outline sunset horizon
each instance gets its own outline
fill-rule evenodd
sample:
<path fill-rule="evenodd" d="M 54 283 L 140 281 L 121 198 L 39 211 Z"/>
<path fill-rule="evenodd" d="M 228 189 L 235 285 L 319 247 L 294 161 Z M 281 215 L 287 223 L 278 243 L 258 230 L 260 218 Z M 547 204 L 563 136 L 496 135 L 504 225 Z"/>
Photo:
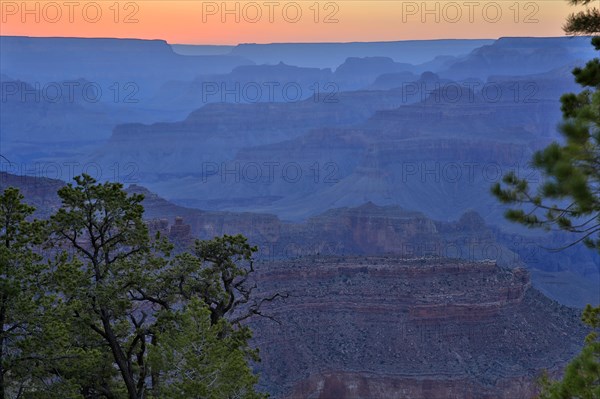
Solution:
<path fill-rule="evenodd" d="M 600 398 L 600 305 L 600 0 L 0 0 L 0 399 L 519 399 Z"/>
<path fill-rule="evenodd" d="M 83 2 L 63 3 L 26 1 L 22 2 L 0 1 L 0 36 L 107 38 L 136 38 L 150 40 L 164 40 L 171 44 L 212 45 L 234 45 L 244 43 L 322 43 L 375 42 L 421 40 L 501 38 L 505 36 L 524 37 L 552 37 L 565 36 L 562 28 L 565 18 L 581 7 L 571 7 L 564 1 L 499 1 L 471 2 L 407 1 L 393 2 L 381 0 L 369 2 L 348 0 L 337 2 L 288 1 L 276 2 L 256 2 L 242 1 L 210 2 L 173 1 L 167 4 L 159 1 L 133 2 Z"/>

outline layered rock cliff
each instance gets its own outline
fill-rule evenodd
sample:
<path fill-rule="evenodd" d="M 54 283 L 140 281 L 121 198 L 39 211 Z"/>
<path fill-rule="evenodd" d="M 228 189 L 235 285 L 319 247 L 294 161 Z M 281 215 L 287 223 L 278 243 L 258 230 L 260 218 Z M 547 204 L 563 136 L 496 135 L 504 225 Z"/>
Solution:
<path fill-rule="evenodd" d="M 310 257 L 283 262 L 264 263 L 257 266 L 259 286 L 264 293 L 287 292 L 290 296 L 284 301 L 271 303 L 264 311 L 279 322 L 261 318 L 252 322 L 256 343 L 261 351 L 262 387 L 278 398 L 303 399 L 373 399 L 378 398 L 433 399 L 532 398 L 536 389 L 535 378 L 544 368 L 554 372 L 578 351 L 585 334 L 576 312 L 545 297 L 532 287 L 526 270 L 500 268 L 493 262 L 468 262 L 436 258 L 406 259 L 387 257 L 337 257 L 315 258 Z"/>
<path fill-rule="evenodd" d="M 584 248 L 575 247 L 559 252 L 550 252 L 543 248 L 559 247 L 567 238 L 554 234 L 537 236 L 505 233 L 496 228 L 488 226 L 477 212 L 468 211 L 455 221 L 434 221 L 419 212 L 409 211 L 397 206 L 379 206 L 369 202 L 357 207 L 347 207 L 332 209 L 301 223 L 286 222 L 271 214 L 243 212 L 212 212 L 178 206 L 140 186 L 131 185 L 127 191 L 144 195 L 145 218 L 153 232 L 158 231 L 176 241 L 182 248 L 190 244 L 195 238 L 208 239 L 225 234 L 243 234 L 260 249 L 255 258 L 265 261 L 273 261 L 301 256 L 322 255 L 391 255 L 404 258 L 431 257 L 457 258 L 467 260 L 495 259 L 501 267 L 525 266 L 532 271 L 534 285 L 548 296 L 570 306 L 581 307 L 588 303 L 600 303 L 598 287 L 598 256 Z M 37 208 L 36 217 L 46 218 L 61 206 L 56 191 L 65 184 L 58 180 L 8 174 L 0 171 L 0 190 L 8 186 L 19 187 L 24 194 L 26 201 Z M 177 225 L 176 218 L 182 218 L 179 222 L 184 228 Z"/>

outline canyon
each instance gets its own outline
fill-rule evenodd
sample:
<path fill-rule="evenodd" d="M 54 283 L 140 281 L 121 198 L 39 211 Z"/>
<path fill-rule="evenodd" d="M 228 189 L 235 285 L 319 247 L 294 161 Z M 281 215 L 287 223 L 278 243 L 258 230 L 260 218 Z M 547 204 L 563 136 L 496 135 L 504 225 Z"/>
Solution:
<path fill-rule="evenodd" d="M 286 43 L 215 46 L 171 45 L 164 40 L 1 37 L 0 42 L 0 191 L 15 186 L 36 209 L 34 217 L 46 219 L 62 206 L 57 191 L 80 173 L 89 173 L 100 182 L 119 181 L 128 194 L 143 194 L 144 221 L 153 237 L 158 232 L 174 244 L 173 254 L 187 250 L 198 240 L 242 233 L 257 250 L 251 279 L 257 298 L 286 294 L 261 308 L 265 316 L 247 319 L 262 361 L 251 366 L 260 374 L 259 388 L 277 399 L 529 399 L 535 396 L 542 372 L 559 377 L 566 363 L 581 349 L 586 330 L 579 317 L 584 304 L 600 304 L 600 255 L 579 245 L 555 252 L 573 239 L 565 233 L 528 230 L 505 221 L 506 208 L 493 197 L 489 188 L 512 170 L 535 187 L 542 181 L 529 162 L 536 151 L 562 138 L 557 128 L 562 119 L 559 99 L 564 93 L 581 91 L 570 71 L 596 56 L 587 38 L 500 38 L 496 40 L 441 40 L 361 43 Z M 73 98 L 52 99 L 52 88 L 78 87 Z M 78 89 L 90 85 L 104 90 L 96 102 Z M 302 93 L 280 91 L 290 85 Z"/>
<path fill-rule="evenodd" d="M 329 210 L 300 222 L 284 221 L 275 214 L 251 212 L 210 211 L 184 207 L 170 202 L 140 185 L 129 185 L 127 192 L 144 195 L 145 217 L 152 233 L 159 231 L 168 236 L 172 228 L 178 223 L 173 237 L 181 248 L 198 239 L 211 239 L 216 236 L 242 234 L 246 236 L 251 244 L 258 247 L 256 260 L 271 262 L 302 256 L 387 255 L 407 259 L 417 257 L 453 258 L 474 261 L 493 259 L 502 267 L 525 267 L 531 272 L 534 287 L 553 299 L 572 307 L 582 307 L 587 303 L 600 303 L 598 256 L 584 248 L 574 247 L 556 253 L 543 248 L 559 246 L 566 238 L 559 234 L 531 234 L 526 231 L 506 232 L 488 224 L 478 212 L 467 211 L 455 220 L 434 220 L 423 213 L 392 205 L 381 205 L 370 202 L 354 207 L 342 207 Z M 19 176 L 0 172 L 0 190 L 9 186 L 18 187 L 25 196 L 26 201 L 37 208 L 36 217 L 46 218 L 60 207 L 60 200 L 55 192 L 66 183 L 59 180 L 29 176 Z"/>
<path fill-rule="evenodd" d="M 254 366 L 261 376 L 259 387 L 278 399 L 374 399 L 378 398 L 447 399 L 497 399 L 532 398 L 537 390 L 536 380 L 545 369 L 552 375 L 559 375 L 562 367 L 581 347 L 586 331 L 580 320 L 580 311 L 552 300 L 534 287 L 526 267 L 536 266 L 523 247 L 510 247 L 516 237 L 507 238 L 486 224 L 476 212 L 468 212 L 455 222 L 434 221 L 419 212 L 405 210 L 397 206 L 379 206 L 369 202 L 358 207 L 333 209 L 299 224 L 282 221 L 275 215 L 246 213 L 204 211 L 182 207 L 171 203 L 141 186 L 131 185 L 127 192 L 144 195 L 145 216 L 150 233 L 160 232 L 171 239 L 179 250 L 189 247 L 194 239 L 241 233 L 259 247 L 250 283 L 256 283 L 256 298 L 282 293 L 287 298 L 265 303 L 262 312 L 269 317 L 255 317 L 248 321 L 254 332 L 253 344 L 260 350 L 261 362 Z M 19 187 L 29 203 L 37 207 L 36 217 L 47 217 L 61 205 L 55 191 L 64 185 L 63 181 L 0 173 L 0 190 L 9 186 Z M 550 292 L 563 303 L 571 301 L 570 292 L 582 292 L 586 287 Z M 593 280 L 586 296 L 578 301 L 596 301 Z M 538 280 L 535 284 L 548 291 L 549 287 Z"/>
<path fill-rule="evenodd" d="M 576 311 L 558 304 L 531 287 L 528 273 L 522 268 L 511 269 L 501 268 L 493 261 L 472 262 L 439 258 L 404 259 L 395 257 L 341 257 L 301 257 L 290 260 L 256 264 L 256 281 L 263 296 L 278 292 L 288 293 L 288 298 L 269 303 L 262 312 L 275 320 L 257 317 L 251 323 L 262 360 L 256 367 L 261 373 L 261 386 L 278 398 L 301 399 L 372 399 L 376 398 L 451 399 L 513 399 L 533 397 L 537 388 L 536 379 L 544 369 L 554 375 L 565 362 L 578 351 L 585 334 Z"/>

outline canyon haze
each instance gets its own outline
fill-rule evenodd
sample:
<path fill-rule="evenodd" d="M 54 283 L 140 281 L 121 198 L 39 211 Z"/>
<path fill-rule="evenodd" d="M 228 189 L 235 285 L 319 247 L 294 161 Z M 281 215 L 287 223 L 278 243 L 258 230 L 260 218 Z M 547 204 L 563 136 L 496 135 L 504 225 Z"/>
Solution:
<path fill-rule="evenodd" d="M 585 304 L 600 304 L 600 255 L 579 245 L 562 249 L 573 239 L 564 233 L 525 229 L 508 222 L 503 215 L 507 208 L 494 198 L 489 188 L 512 171 L 536 187 L 543 181 L 530 162 L 534 153 L 560 138 L 561 94 L 580 91 L 570 71 L 596 56 L 587 37 L 563 38 L 506 37 L 493 40 L 442 40 L 364 43 L 243 44 L 235 46 L 199 46 L 170 44 L 161 40 L 58 38 L 0 36 L 0 190 L 17 186 L 40 218 L 47 218 L 61 206 L 56 191 L 84 172 L 101 181 L 121 182 L 129 193 L 144 194 L 144 218 L 151 232 L 165 234 L 181 251 L 196 240 L 240 233 L 257 246 L 255 282 L 262 296 L 284 291 L 289 297 L 268 304 L 265 311 L 273 317 L 249 320 L 263 361 L 253 366 L 261 374 L 259 388 L 279 399 L 363 399 L 532 398 L 537 391 L 536 380 L 544 370 L 555 376 L 582 346 L 585 331 L 579 319 Z"/>

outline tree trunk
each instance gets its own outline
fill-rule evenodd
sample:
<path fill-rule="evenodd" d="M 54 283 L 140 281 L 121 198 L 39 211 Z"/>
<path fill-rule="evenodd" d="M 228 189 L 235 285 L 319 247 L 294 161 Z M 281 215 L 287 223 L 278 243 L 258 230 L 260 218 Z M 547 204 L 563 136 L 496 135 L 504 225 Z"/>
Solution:
<path fill-rule="evenodd" d="M 158 398 L 160 397 L 159 392 L 160 394 L 160 378 L 157 371 L 153 369 L 152 368 L 151 373 L 152 391 L 154 396 Z M 157 339 L 155 335 L 153 335 L 151 341 L 152 346 L 156 346 L 158 343 L 157 344 Z"/>
<path fill-rule="evenodd" d="M 4 330 L 4 326 L 6 318 L 6 305 L 5 305 L 7 298 L 5 293 L 2 297 L 2 301 L 0 311 L 0 399 L 5 399 L 5 381 L 4 379 L 5 371 L 3 366 L 5 349 L 4 348 L 5 343 Z"/>
<path fill-rule="evenodd" d="M 101 317 L 106 337 L 118 367 L 120 371 L 127 389 L 129 399 L 142 399 L 138 395 L 136 384 L 127 358 L 126 358 L 113 330 L 109 320 L 104 311 L 101 311 L 102 315 Z"/>

